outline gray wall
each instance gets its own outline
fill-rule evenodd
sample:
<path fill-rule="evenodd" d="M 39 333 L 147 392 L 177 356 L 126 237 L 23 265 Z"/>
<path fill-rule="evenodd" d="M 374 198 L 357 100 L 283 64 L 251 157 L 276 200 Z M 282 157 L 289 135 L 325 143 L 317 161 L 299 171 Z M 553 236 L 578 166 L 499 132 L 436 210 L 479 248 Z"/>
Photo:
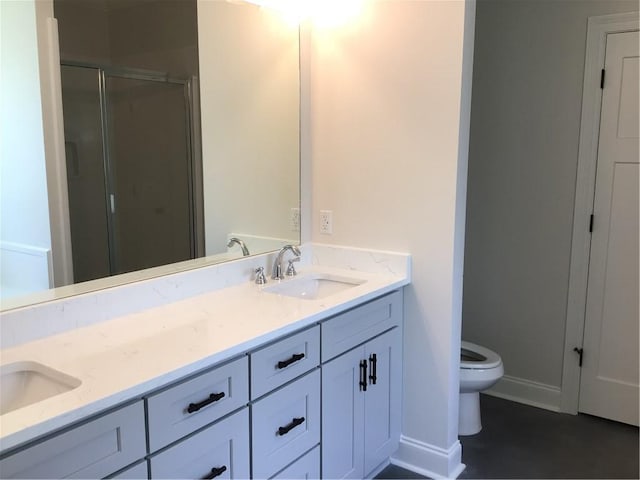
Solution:
<path fill-rule="evenodd" d="M 592 0 L 481 0 L 477 5 L 469 164 L 463 312 L 463 339 L 484 345 L 498 352 L 504 360 L 506 375 L 559 388 L 561 383 L 575 183 L 576 177 L 587 20 L 591 16 L 638 10 L 638 1 Z"/>

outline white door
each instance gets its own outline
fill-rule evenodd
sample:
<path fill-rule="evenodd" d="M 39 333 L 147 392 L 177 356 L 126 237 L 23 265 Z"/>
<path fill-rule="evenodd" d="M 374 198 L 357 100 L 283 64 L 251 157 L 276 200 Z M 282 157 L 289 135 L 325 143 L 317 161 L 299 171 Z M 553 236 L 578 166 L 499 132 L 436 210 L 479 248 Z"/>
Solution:
<path fill-rule="evenodd" d="M 639 392 L 639 187 L 639 95 L 639 38 L 637 31 L 607 35 L 605 63 L 606 77 L 603 91 L 594 204 L 594 223 L 591 247 L 583 348 L 584 353 L 580 384 L 579 411 L 638 426 Z"/>

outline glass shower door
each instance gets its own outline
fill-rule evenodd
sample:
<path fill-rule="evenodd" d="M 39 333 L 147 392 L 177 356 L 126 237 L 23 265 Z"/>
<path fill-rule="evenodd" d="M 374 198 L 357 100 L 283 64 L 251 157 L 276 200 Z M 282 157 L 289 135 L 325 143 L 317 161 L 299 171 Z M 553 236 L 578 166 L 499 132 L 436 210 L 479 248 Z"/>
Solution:
<path fill-rule="evenodd" d="M 78 282 L 178 262 L 196 257 L 195 236 L 191 115 L 188 82 L 123 71 L 110 73 L 98 67 L 66 64 L 61 66 L 67 172 L 74 278 Z"/>
<path fill-rule="evenodd" d="M 106 193 L 105 164 L 103 153 L 103 147 L 101 97 L 101 76 L 99 68 L 65 65 L 61 66 L 67 177 L 74 283 L 105 277 L 111 274 L 109 253 L 108 214 L 106 206 Z"/>
<path fill-rule="evenodd" d="M 132 76 L 105 74 L 107 140 L 108 207 L 111 214 L 110 228 L 113 274 L 153 267 L 195 258 L 193 208 L 191 143 L 187 91 L 185 83 Z"/>

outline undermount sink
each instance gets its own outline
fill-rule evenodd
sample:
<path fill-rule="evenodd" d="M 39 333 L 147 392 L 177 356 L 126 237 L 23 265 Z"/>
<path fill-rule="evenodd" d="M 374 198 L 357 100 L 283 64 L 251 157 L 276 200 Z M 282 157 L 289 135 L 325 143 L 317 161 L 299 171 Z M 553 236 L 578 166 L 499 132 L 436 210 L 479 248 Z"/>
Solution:
<path fill-rule="evenodd" d="M 82 381 L 39 363 L 31 361 L 23 361 L 0 366 L 0 416 L 7 413 L 74 389 L 80 385 Z"/>
<path fill-rule="evenodd" d="M 266 287 L 262 291 L 276 294 L 298 298 L 312 300 L 324 298 L 329 296 L 349 289 L 365 283 L 365 280 L 347 277 L 323 274 L 312 274 L 290 279 L 286 279 L 277 284 Z"/>

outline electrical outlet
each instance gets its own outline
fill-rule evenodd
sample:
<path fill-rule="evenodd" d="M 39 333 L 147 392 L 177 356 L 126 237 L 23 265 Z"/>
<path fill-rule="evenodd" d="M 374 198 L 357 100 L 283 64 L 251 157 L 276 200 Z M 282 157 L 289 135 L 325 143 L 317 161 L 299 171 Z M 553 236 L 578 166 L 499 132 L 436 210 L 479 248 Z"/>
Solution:
<path fill-rule="evenodd" d="M 296 207 L 294 207 L 290 209 L 290 230 L 296 232 L 300 230 L 300 209 Z"/>
<path fill-rule="evenodd" d="M 330 235 L 332 234 L 332 210 L 320 210 L 320 233 Z"/>

